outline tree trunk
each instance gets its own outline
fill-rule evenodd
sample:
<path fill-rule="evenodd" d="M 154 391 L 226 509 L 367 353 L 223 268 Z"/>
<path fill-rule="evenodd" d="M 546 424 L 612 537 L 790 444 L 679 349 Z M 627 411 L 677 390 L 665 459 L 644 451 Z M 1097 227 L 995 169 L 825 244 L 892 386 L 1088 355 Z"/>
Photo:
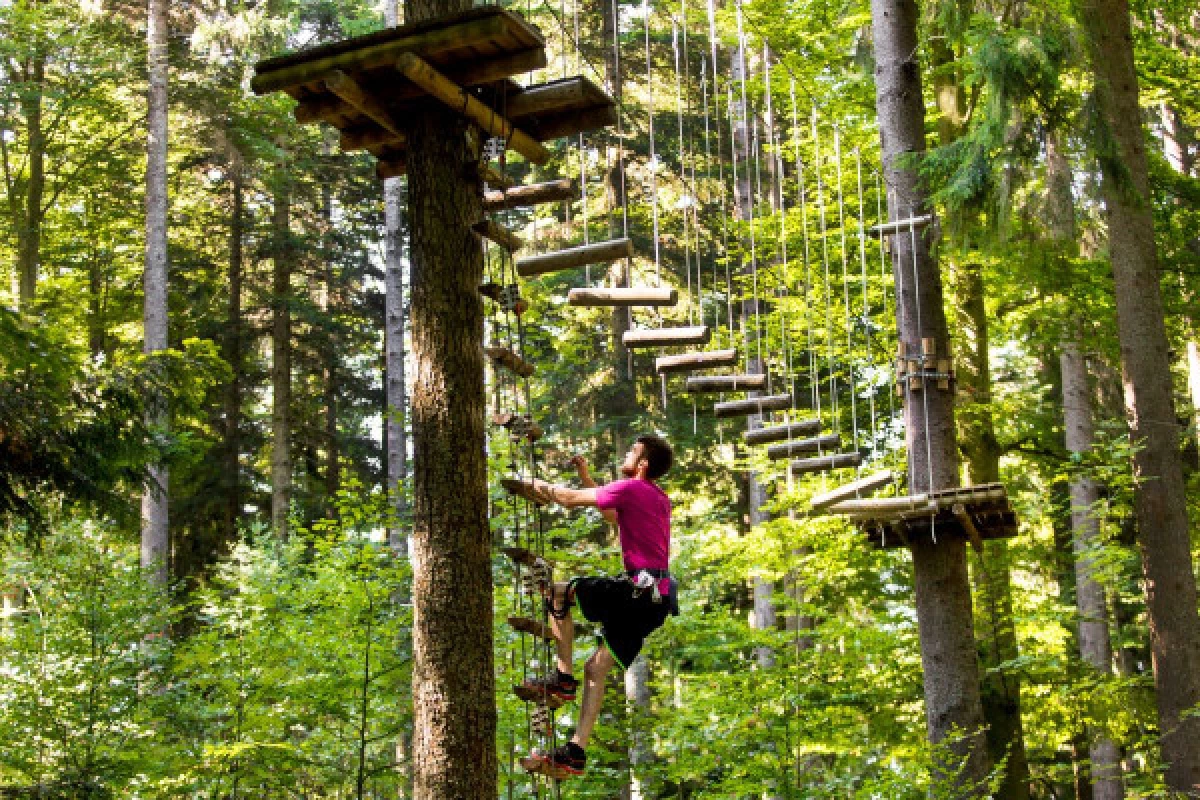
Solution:
<path fill-rule="evenodd" d="M 642 776 L 645 767 L 654 757 L 653 749 L 645 739 L 646 726 L 641 714 L 650 708 L 651 695 L 649 685 L 649 664 L 644 654 L 638 656 L 626 671 L 624 678 L 626 699 L 630 707 L 630 728 L 633 732 L 628 753 L 630 766 L 628 796 L 632 800 L 643 800 L 650 796 L 646 789 Z"/>
<path fill-rule="evenodd" d="M 291 427 L 291 301 L 292 245 L 290 227 L 290 176 L 287 172 L 288 162 L 285 158 L 278 167 L 273 195 L 272 230 L 273 263 L 272 278 L 272 444 L 271 453 L 272 525 L 276 538 L 285 539 L 289 536 L 289 511 L 292 492 Z"/>
<path fill-rule="evenodd" d="M 1020 678 L 1013 672 L 1001 670 L 1000 665 L 1017 659 L 1018 651 L 1012 608 L 1011 568 L 1007 540 L 988 540 L 973 566 L 972 579 L 978 601 L 976 608 L 978 647 L 985 672 L 981 685 L 981 698 L 990 755 L 995 764 L 1006 758 L 1005 775 L 995 797 L 1007 800 L 1026 800 L 1029 796 L 1029 770 L 1023 737 Z M 966 342 L 956 370 L 961 397 L 959 424 L 968 484 L 976 485 L 1000 481 L 1000 447 L 995 435 L 991 406 L 991 385 L 989 335 L 982 269 L 978 263 L 966 262 L 956 268 L 955 295 L 959 311 L 960 327 Z"/>
<path fill-rule="evenodd" d="M 322 347 L 321 355 L 324 391 L 323 414 L 323 436 L 326 452 L 324 471 L 324 503 L 326 514 L 336 514 L 336 499 L 340 486 L 340 444 L 338 435 L 339 375 L 338 343 L 333 322 L 333 313 L 339 302 L 334 252 L 332 248 L 333 218 L 333 196 L 331 184 L 325 183 L 321 190 L 321 209 L 325 230 L 322 250 L 323 272 L 323 284 L 321 306 L 328 332 Z M 332 155 L 335 142 L 332 130 L 326 129 L 323 139 L 323 153 Z"/>
<path fill-rule="evenodd" d="M 408 558 L 408 531 L 403 522 L 407 509 L 404 487 L 408 476 L 406 415 L 407 411 L 404 332 L 405 328 L 405 307 L 403 266 L 404 212 L 404 186 L 401 177 L 384 180 L 385 227 L 386 233 L 385 299 L 386 403 L 385 413 L 388 492 L 391 499 L 391 511 L 394 517 L 389 533 L 389 542 L 399 558 Z"/>
<path fill-rule="evenodd" d="M 26 121 L 28 137 L 28 181 L 24 188 L 23 208 L 16 218 L 17 258 L 17 270 L 19 278 L 19 308 L 29 309 L 35 299 L 40 261 L 43 215 L 43 198 L 45 186 L 45 132 L 43 128 L 43 89 L 45 78 L 45 57 L 39 52 L 33 56 L 28 67 L 28 81 L 30 85 L 22 95 L 21 104 Z M 163 90 L 165 99 L 165 67 L 164 63 Z"/>
<path fill-rule="evenodd" d="M 484 419 L 483 308 L 479 291 L 484 267 L 482 250 L 471 226 L 483 218 L 481 186 L 469 168 L 481 162 L 483 138 L 479 129 L 447 109 L 433 108 L 408 122 L 412 348 L 417 372 L 412 398 L 414 455 L 413 598 L 414 796 L 420 800 L 495 798 L 497 779 L 492 584 Z M 406 21 L 417 22 L 470 8 L 470 0 L 406 0 Z"/>
<path fill-rule="evenodd" d="M 236 542 L 242 507 L 240 466 L 241 438 L 242 377 L 244 372 L 242 333 L 242 290 L 244 259 L 243 239 L 244 229 L 245 173 L 240 154 L 234 153 L 230 157 L 231 205 L 229 240 L 229 290 L 223 357 L 230 369 L 230 378 L 224 390 L 224 468 L 222 477 L 226 493 L 223 517 L 223 537 L 226 544 Z"/>
<path fill-rule="evenodd" d="M 1189 526 L 1170 371 L 1169 345 L 1166 333 L 1150 199 L 1148 171 L 1133 51 L 1128 0 L 1088 0 L 1081 11 L 1090 42 L 1099 110 L 1112 146 L 1100 147 L 1103 154 L 1115 149 L 1116 159 L 1101 157 L 1102 187 L 1108 225 L 1127 412 L 1133 439 L 1140 446 L 1134 457 L 1135 503 L 1149 619 L 1163 762 L 1167 763 L 1166 784 L 1175 791 L 1200 791 L 1200 715 L 1184 716 L 1200 703 L 1200 616 L 1197 612 L 1197 591 L 1190 550 Z"/>
<path fill-rule="evenodd" d="M 947 749 L 936 754 L 935 775 L 955 797 L 985 797 L 991 761 L 984 732 L 970 593 L 964 542 L 940 536 L 937 543 L 913 544 L 914 580 L 919 633 L 921 642 L 928 735 L 931 742 Z M 916 31 L 918 11 L 914 0 L 872 0 L 876 71 L 876 102 L 886 183 L 890 187 L 889 218 L 895 220 L 927 211 L 927 198 L 910 158 L 924 151 L 924 117 Z M 949 352 L 940 272 L 930 254 L 928 232 L 912 241 L 908 236 L 893 236 L 893 267 L 896 275 L 898 337 L 910 353 L 919 353 L 923 338 L 933 338 L 940 354 Z M 930 389 L 920 393 L 905 389 L 905 415 L 910 491 L 914 493 L 955 486 L 959 481 L 952 393 Z"/>
<path fill-rule="evenodd" d="M 146 193 L 146 241 L 144 287 L 144 353 L 151 354 L 168 348 L 167 155 L 167 115 L 168 55 L 167 0 L 149 0 L 147 33 L 149 86 L 148 91 Z M 164 463 L 150 464 L 148 485 L 142 499 L 141 564 L 150 571 L 151 580 L 158 586 L 165 586 L 168 579 L 169 538 L 168 517 L 168 469 Z M 166 398 L 153 392 L 147 399 L 147 423 L 153 429 L 165 431 L 170 423 Z"/>

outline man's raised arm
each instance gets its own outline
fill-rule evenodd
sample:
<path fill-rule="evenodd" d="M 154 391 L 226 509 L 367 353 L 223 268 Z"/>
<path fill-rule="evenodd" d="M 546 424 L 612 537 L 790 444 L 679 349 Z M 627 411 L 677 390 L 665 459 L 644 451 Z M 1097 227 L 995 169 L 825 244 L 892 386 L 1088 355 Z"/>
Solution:
<path fill-rule="evenodd" d="M 596 506 L 596 488 L 575 489 L 561 485 L 551 484 L 543 480 L 535 479 L 532 483 L 533 492 L 544 502 L 551 502 L 565 507 Z"/>

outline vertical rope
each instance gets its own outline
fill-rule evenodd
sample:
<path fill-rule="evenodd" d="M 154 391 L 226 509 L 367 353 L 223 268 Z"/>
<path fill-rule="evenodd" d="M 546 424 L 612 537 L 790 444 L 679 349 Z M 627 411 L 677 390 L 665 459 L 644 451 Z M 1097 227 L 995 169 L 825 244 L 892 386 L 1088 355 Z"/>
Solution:
<path fill-rule="evenodd" d="M 830 392 L 830 409 L 834 431 L 840 431 L 840 422 L 838 414 L 837 378 L 834 366 L 833 334 L 828 245 L 828 235 L 822 169 L 822 163 L 817 112 L 815 106 L 812 111 L 812 127 L 817 193 L 823 274 L 823 287 L 822 291 L 825 309 L 825 323 L 827 354 L 827 367 L 829 372 Z M 823 449 L 819 448 L 818 453 L 823 456 Z"/>
<path fill-rule="evenodd" d="M 852 442 L 856 450 L 858 446 L 857 396 L 857 386 L 853 358 L 853 345 L 851 317 L 846 229 L 840 130 L 834 127 L 834 145 L 837 185 L 838 219 L 841 245 L 840 250 L 843 278 L 843 299 L 846 333 L 846 366 L 848 373 L 848 386 L 850 398 Z"/>
<path fill-rule="evenodd" d="M 649 23 L 651 12 L 649 0 L 643 0 L 645 43 L 646 75 L 648 100 L 649 165 L 651 181 L 653 238 L 656 281 L 658 286 L 662 286 L 659 234 L 658 185 L 657 181 L 658 161 L 656 152 L 654 119 L 655 111 L 654 91 L 651 60 Z"/>

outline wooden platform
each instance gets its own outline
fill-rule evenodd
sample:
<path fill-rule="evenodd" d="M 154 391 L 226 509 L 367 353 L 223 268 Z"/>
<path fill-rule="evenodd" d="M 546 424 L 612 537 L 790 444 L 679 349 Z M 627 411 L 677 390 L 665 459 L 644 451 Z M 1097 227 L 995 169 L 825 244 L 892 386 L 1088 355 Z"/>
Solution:
<path fill-rule="evenodd" d="M 985 540 L 1014 537 L 1018 531 L 1018 522 L 1002 484 L 997 483 L 932 492 L 927 497 L 927 503 L 910 512 L 852 513 L 851 518 L 874 546 L 884 548 L 908 547 L 917 542 L 931 543 L 934 538 L 955 537 L 968 540 L 978 549 Z M 832 511 L 838 508 L 836 503 L 827 510 Z"/>
<path fill-rule="evenodd" d="M 259 95 L 283 90 L 299 102 L 293 113 L 300 123 L 327 122 L 340 130 L 344 150 L 366 149 L 379 159 L 381 178 L 404 174 L 406 143 L 404 121 L 436 104 L 451 105 L 486 128 L 495 121 L 511 133 L 488 130 L 489 135 L 504 137 L 510 146 L 535 161 L 545 154 L 539 142 L 613 124 L 617 113 L 613 99 L 585 77 L 574 77 L 530 87 L 521 87 L 510 78 L 547 65 L 544 36 L 518 14 L 494 7 L 482 7 L 432 20 L 399 26 L 259 62 L 250 87 Z"/>

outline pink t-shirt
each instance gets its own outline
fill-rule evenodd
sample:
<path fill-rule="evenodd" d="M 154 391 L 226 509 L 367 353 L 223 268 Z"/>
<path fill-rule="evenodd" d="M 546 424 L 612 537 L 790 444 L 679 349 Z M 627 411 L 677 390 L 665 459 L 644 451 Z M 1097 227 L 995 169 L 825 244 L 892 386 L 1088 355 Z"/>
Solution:
<path fill-rule="evenodd" d="M 651 569 L 666 570 L 669 565 L 671 503 L 666 494 L 652 481 L 634 478 L 616 481 L 597 488 L 595 497 L 599 509 L 616 511 L 619 536 L 625 568 L 629 570 Z"/>

